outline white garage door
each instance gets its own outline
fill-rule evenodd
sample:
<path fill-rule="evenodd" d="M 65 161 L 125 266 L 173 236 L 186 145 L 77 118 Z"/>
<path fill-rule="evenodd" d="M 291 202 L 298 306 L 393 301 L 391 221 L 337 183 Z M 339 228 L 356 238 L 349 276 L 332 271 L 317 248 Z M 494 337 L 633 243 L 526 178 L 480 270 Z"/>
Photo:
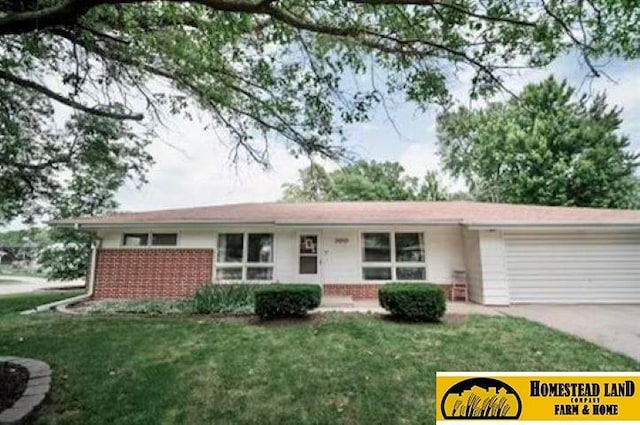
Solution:
<path fill-rule="evenodd" d="M 515 234 L 505 234 L 505 245 L 506 267 L 511 303 L 640 303 L 640 233 L 626 234 L 619 233 L 527 234 Z"/>

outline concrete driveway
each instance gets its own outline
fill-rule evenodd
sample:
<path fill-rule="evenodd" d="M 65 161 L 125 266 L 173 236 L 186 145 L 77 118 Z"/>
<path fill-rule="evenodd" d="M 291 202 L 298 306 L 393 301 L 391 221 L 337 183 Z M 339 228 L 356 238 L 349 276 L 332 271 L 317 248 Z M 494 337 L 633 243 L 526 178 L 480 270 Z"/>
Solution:
<path fill-rule="evenodd" d="M 616 352 L 621 353 L 640 361 L 640 305 L 516 305 L 498 309 L 503 313 L 513 316 L 522 317 L 574 335 Z"/>
<path fill-rule="evenodd" d="M 47 281 L 46 279 L 38 277 L 15 276 L 7 275 L 0 275 L 0 295 L 16 294 L 58 288 L 71 288 L 84 286 L 84 280 L 81 279 L 72 281 Z"/>

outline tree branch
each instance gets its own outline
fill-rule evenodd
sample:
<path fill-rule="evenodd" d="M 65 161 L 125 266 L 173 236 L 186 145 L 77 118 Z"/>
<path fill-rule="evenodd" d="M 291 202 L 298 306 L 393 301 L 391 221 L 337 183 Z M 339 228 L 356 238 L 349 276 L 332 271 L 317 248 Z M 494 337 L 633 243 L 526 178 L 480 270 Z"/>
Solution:
<path fill-rule="evenodd" d="M 593 76 L 598 77 L 600 76 L 600 72 L 596 68 L 591 61 L 589 54 L 590 46 L 587 44 L 581 41 L 574 35 L 572 30 L 568 26 L 559 16 L 552 11 L 546 3 L 545 0 L 541 0 L 541 3 L 545 11 L 562 29 L 574 44 L 582 53 L 583 58 L 587 66 L 593 75 Z M 580 16 L 580 23 L 582 26 L 582 19 Z"/>
<path fill-rule="evenodd" d="M 0 19 L 0 35 L 15 34 L 21 34 L 37 30 L 45 29 L 56 26 L 75 23 L 90 10 L 101 5 L 110 5 L 144 3 L 152 3 L 157 0 L 65 0 L 55 5 L 37 10 L 10 14 Z M 216 10 L 231 12 L 258 13 L 270 3 L 257 3 L 250 0 L 196 0 L 192 3 L 197 3 Z M 176 3 L 189 3 L 184 0 L 167 0 Z"/>
<path fill-rule="evenodd" d="M 143 119 L 143 114 L 133 114 L 121 113 L 88 106 L 82 104 L 57 93 L 38 83 L 18 77 L 5 71 L 0 69 L 0 79 L 4 80 L 25 88 L 36 91 L 46 96 L 72 108 L 95 115 L 120 120 L 134 120 L 138 121 Z"/>
<path fill-rule="evenodd" d="M 451 2 L 445 2 L 437 0 L 346 0 L 350 2 L 359 4 L 382 5 L 393 5 L 416 6 L 437 6 L 453 10 L 471 17 L 482 20 L 512 24 L 521 26 L 534 27 L 537 25 L 533 22 L 506 17 L 500 17 L 477 13 L 470 10 L 461 5 Z"/>

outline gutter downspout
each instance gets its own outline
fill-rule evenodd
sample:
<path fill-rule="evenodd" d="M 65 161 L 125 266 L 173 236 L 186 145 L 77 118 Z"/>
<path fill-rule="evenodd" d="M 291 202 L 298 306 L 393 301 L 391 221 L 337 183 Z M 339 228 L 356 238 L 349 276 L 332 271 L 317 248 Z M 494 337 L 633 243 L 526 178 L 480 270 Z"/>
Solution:
<path fill-rule="evenodd" d="M 100 249 L 102 242 L 102 238 L 94 235 L 92 243 L 91 262 L 89 281 L 88 284 L 88 290 L 87 295 L 90 297 L 94 296 L 96 275 L 97 253 L 98 249 Z"/>
<path fill-rule="evenodd" d="M 73 297 L 41 305 L 29 310 L 21 312 L 21 314 L 30 314 L 38 312 L 53 310 L 57 310 L 61 312 L 72 314 L 76 314 L 76 312 L 70 311 L 67 307 L 92 298 L 94 294 L 95 288 L 96 268 L 97 252 L 102 243 L 102 238 L 95 235 L 93 235 L 91 247 L 91 260 L 89 274 L 89 279 L 87 283 L 87 293 Z M 80 230 L 80 226 L 78 224 L 74 225 L 75 230 Z"/>

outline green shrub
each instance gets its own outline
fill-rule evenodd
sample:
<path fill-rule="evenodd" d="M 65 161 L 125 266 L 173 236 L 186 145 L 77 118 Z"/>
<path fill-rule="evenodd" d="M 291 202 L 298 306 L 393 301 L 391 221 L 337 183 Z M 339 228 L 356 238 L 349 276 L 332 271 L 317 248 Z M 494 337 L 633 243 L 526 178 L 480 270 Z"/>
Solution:
<path fill-rule="evenodd" d="M 121 301 L 100 301 L 92 304 L 87 310 L 88 313 L 101 313 L 112 314 L 117 313 L 140 314 L 177 314 L 192 313 L 192 308 L 191 303 L 187 300 L 163 301 L 165 300 L 144 300 L 134 301 L 125 300 Z"/>
<path fill-rule="evenodd" d="M 196 313 L 207 314 L 215 313 L 228 314 L 249 314 L 253 313 L 255 285 L 245 284 L 209 284 L 199 289 L 193 298 L 193 309 Z"/>
<path fill-rule="evenodd" d="M 379 300 L 382 307 L 390 312 L 392 316 L 407 320 L 426 321 L 436 322 L 444 315 L 446 308 L 446 298 L 443 289 L 437 286 L 431 284 L 409 283 L 392 283 L 379 286 Z"/>
<path fill-rule="evenodd" d="M 319 306 L 322 294 L 321 286 L 312 284 L 276 284 L 272 285 L 267 285 L 256 290 L 255 295 L 255 313 L 262 319 L 303 316 L 309 311 Z"/>

